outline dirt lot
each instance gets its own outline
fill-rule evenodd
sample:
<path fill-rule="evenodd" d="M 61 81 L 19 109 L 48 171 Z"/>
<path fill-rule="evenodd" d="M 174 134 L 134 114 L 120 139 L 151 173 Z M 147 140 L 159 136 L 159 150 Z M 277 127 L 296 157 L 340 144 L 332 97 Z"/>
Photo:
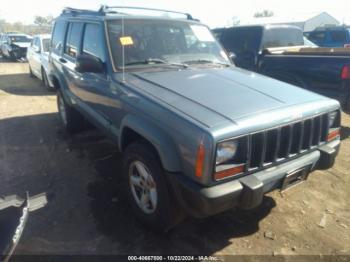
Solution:
<path fill-rule="evenodd" d="M 55 93 L 44 90 L 39 80 L 30 78 L 28 74 L 28 65 L 24 63 L 10 63 L 2 61 L 0 67 L 0 191 L 2 195 L 17 193 L 23 196 L 26 190 L 33 194 L 47 192 L 49 199 L 48 206 L 32 214 L 17 251 L 20 254 L 170 254 L 268 254 L 350 254 L 350 117 L 343 114 L 342 125 L 342 148 L 334 168 L 321 172 L 317 171 L 312 173 L 307 182 L 282 194 L 275 191 L 266 197 L 261 207 L 248 212 L 234 210 L 203 220 L 189 219 L 174 229 L 168 235 L 158 235 L 144 228 L 132 217 L 124 200 L 120 195 L 118 188 L 118 174 L 120 170 L 120 155 L 115 152 L 115 147 L 94 129 L 75 136 L 67 136 L 61 129 L 57 114 Z M 319 225 L 322 219 L 326 222 L 324 228 Z M 113 190 L 113 184 L 117 184 L 117 190 Z"/>

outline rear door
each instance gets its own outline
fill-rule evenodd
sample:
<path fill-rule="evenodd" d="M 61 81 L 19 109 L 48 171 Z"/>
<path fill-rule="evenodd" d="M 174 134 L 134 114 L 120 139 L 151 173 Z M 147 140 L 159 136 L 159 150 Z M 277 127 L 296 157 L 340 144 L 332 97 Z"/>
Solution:
<path fill-rule="evenodd" d="M 52 69 L 52 73 L 54 73 L 56 78 L 59 79 L 61 87 L 59 88 L 63 88 L 66 89 L 68 85 L 67 84 L 64 77 L 63 76 L 63 65 L 62 58 L 64 43 L 66 34 L 67 22 L 63 20 L 57 20 L 55 23 L 54 27 L 51 41 L 50 58 L 50 65 Z"/>
<path fill-rule="evenodd" d="M 63 77 L 64 75 L 68 90 L 75 96 L 78 98 L 81 98 L 79 92 L 77 88 L 76 83 L 79 79 L 80 75 L 75 69 L 76 65 L 76 57 L 80 54 L 81 50 L 81 40 L 83 29 L 84 23 L 72 21 L 68 23 L 68 26 L 66 36 L 66 40 L 63 49 L 63 54 L 59 60 L 62 65 Z"/>

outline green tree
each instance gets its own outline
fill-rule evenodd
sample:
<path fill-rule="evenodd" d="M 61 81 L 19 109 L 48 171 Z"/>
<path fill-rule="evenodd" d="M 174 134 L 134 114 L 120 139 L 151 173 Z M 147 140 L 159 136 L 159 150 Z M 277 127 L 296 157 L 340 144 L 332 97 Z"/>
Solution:
<path fill-rule="evenodd" d="M 51 26 L 53 21 L 53 17 L 51 16 L 45 16 L 47 17 L 41 16 L 35 16 L 34 20 L 34 24 L 40 26 Z"/>

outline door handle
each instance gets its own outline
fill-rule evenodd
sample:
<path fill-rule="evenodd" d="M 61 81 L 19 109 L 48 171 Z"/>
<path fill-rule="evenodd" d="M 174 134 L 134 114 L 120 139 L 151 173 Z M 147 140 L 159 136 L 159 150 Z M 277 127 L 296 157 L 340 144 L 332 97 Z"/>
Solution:
<path fill-rule="evenodd" d="M 59 61 L 63 63 L 66 63 L 67 61 L 65 59 L 61 58 L 59 58 Z"/>

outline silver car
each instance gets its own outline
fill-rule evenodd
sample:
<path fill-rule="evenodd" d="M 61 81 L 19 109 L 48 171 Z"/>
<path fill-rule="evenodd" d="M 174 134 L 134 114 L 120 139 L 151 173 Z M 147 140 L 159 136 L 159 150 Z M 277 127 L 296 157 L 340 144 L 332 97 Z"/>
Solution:
<path fill-rule="evenodd" d="M 53 87 L 53 83 L 51 81 L 48 77 L 49 73 L 48 61 L 49 49 L 51 39 L 51 35 L 45 34 L 40 35 L 35 35 L 31 44 L 28 48 L 27 53 L 27 58 L 29 65 L 30 77 L 36 77 L 43 81 L 44 86 L 49 89 Z"/>

